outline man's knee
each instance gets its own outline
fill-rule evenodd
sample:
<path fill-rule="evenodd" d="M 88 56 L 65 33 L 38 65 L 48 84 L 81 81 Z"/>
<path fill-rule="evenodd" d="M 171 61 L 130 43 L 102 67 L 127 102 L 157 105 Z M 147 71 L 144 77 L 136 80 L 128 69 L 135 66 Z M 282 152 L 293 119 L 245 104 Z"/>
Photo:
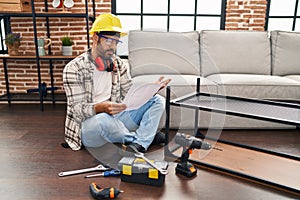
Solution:
<path fill-rule="evenodd" d="M 104 124 L 106 120 L 109 116 L 108 114 L 104 113 L 100 113 L 98 114 L 93 116 L 86 119 L 82 124 L 82 131 L 86 133 L 89 132 L 93 132 L 98 131 L 96 132 L 102 131 L 102 127 L 101 124 Z"/>
<path fill-rule="evenodd" d="M 154 100 L 156 103 L 157 104 L 161 106 L 163 109 L 165 106 L 165 98 L 162 96 L 158 94 L 157 94 L 153 97 L 154 99 Z"/>

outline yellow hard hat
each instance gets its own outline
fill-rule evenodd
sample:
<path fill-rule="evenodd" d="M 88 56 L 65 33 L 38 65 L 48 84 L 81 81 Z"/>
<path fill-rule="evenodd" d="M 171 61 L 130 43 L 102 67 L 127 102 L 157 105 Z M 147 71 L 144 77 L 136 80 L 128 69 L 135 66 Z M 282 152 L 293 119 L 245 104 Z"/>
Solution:
<path fill-rule="evenodd" d="M 99 15 L 94 22 L 90 31 L 89 32 L 90 34 L 94 34 L 96 32 L 106 31 L 113 32 L 117 32 L 121 34 L 121 36 L 124 36 L 128 34 L 124 32 L 121 25 L 120 19 L 115 15 L 109 13 L 105 13 L 100 15 Z"/>

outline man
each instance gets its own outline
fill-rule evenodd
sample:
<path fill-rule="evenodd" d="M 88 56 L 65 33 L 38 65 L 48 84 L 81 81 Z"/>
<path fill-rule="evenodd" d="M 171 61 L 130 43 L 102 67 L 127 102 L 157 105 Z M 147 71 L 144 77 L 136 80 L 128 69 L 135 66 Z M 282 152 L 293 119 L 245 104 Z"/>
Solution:
<path fill-rule="evenodd" d="M 160 143 L 164 141 L 164 135 L 161 133 L 156 134 L 160 119 L 164 110 L 164 98 L 158 95 L 153 96 L 148 102 L 136 110 L 125 111 L 126 105 L 122 101 L 132 84 L 128 67 L 115 53 L 117 46 L 120 41 L 120 37 L 125 35 L 118 17 L 111 14 L 101 14 L 95 21 L 90 31 L 93 43 L 91 49 L 76 58 L 67 64 L 63 72 L 63 77 L 64 87 L 67 98 L 67 112 L 65 126 L 65 140 L 70 147 L 74 150 L 79 150 L 82 144 L 87 147 L 99 147 L 108 142 L 125 144 L 128 151 L 133 151 L 145 152 L 151 143 Z M 157 82 L 161 84 L 161 88 L 165 87 L 170 81 L 170 79 L 164 81 L 162 76 Z"/>

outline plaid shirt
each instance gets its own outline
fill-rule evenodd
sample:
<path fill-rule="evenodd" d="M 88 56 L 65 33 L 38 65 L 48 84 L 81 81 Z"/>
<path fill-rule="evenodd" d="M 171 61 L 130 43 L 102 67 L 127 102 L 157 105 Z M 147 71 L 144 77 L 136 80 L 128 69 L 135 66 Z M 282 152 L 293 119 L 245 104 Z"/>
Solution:
<path fill-rule="evenodd" d="M 67 111 L 65 125 L 65 140 L 73 150 L 79 150 L 81 147 L 81 123 L 86 119 L 96 114 L 94 110 L 93 99 L 93 93 L 94 89 L 93 80 L 93 74 L 96 67 L 95 63 L 90 54 L 90 49 L 88 51 L 79 56 L 68 63 L 65 67 L 63 73 L 63 81 L 64 89 L 66 93 L 67 101 Z M 116 102 L 121 102 L 131 86 L 132 82 L 127 63 L 123 62 L 119 57 L 116 56 L 113 58 L 116 64 L 116 69 L 112 72 L 112 78 L 111 101 Z"/>

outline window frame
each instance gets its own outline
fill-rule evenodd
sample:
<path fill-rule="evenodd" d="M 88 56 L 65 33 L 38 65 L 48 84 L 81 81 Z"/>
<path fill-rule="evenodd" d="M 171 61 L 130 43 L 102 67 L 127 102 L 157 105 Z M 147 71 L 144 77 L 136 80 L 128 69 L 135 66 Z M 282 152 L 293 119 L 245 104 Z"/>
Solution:
<path fill-rule="evenodd" d="M 195 2 L 194 13 L 190 14 L 180 14 L 170 13 L 170 4 L 171 0 L 168 0 L 168 9 L 167 13 L 144 13 L 143 10 L 143 0 L 141 0 L 141 12 L 139 13 L 119 13 L 117 12 L 116 3 L 117 0 L 112 0 L 111 3 L 111 12 L 116 15 L 138 16 L 141 16 L 140 29 L 143 30 L 143 17 L 146 16 L 166 16 L 167 18 L 167 25 L 166 29 L 169 33 L 170 29 L 170 17 L 175 16 L 185 16 L 194 17 L 194 26 L 192 31 L 197 29 L 197 17 L 220 17 L 220 30 L 225 30 L 226 14 L 226 10 L 227 0 L 221 0 L 221 14 L 198 14 L 197 11 L 198 0 L 195 0 Z"/>
<path fill-rule="evenodd" d="M 271 1 L 273 0 L 269 0 L 267 3 L 266 17 L 265 24 L 265 31 L 268 31 L 269 23 L 269 19 L 293 19 L 292 30 L 289 31 L 295 31 L 297 19 L 298 21 L 299 19 L 298 23 L 300 23 L 300 12 L 298 16 L 297 13 L 297 12 L 299 4 L 299 0 L 295 0 L 295 6 L 293 15 L 287 16 L 276 15 L 270 16 L 270 11 Z"/>

